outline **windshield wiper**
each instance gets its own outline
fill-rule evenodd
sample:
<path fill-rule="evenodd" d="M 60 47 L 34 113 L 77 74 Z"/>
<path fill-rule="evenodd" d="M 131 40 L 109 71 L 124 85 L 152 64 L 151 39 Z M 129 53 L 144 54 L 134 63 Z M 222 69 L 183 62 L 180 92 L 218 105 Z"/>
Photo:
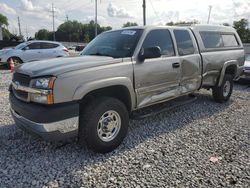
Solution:
<path fill-rule="evenodd" d="M 103 56 L 114 57 L 108 54 L 102 53 L 96 52 L 98 53 L 87 54 L 90 55 Z"/>

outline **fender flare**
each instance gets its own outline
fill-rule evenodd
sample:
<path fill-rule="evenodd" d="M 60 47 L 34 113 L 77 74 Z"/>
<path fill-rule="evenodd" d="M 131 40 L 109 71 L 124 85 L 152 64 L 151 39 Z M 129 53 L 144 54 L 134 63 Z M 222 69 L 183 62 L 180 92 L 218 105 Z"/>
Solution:
<path fill-rule="evenodd" d="M 109 78 L 93 81 L 79 85 L 76 89 L 73 96 L 73 100 L 80 100 L 82 99 L 89 93 L 96 90 L 106 88 L 112 86 L 123 86 L 128 89 L 130 95 L 131 101 L 131 107 L 132 109 L 135 108 L 136 102 L 136 96 L 134 90 L 132 81 L 129 78 L 125 77 L 117 77 L 113 78 Z"/>
<path fill-rule="evenodd" d="M 236 66 L 236 71 L 234 76 L 236 76 L 237 73 L 239 69 L 238 61 L 236 60 L 232 60 L 225 62 L 222 68 L 219 79 L 218 84 L 218 86 L 221 86 L 222 83 L 224 78 L 225 74 L 227 68 L 232 65 Z"/>

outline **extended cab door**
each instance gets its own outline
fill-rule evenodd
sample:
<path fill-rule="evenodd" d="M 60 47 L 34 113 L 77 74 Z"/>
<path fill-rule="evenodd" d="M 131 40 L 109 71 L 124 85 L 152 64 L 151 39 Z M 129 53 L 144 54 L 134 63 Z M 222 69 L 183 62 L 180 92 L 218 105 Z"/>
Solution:
<path fill-rule="evenodd" d="M 174 29 L 174 34 L 177 46 L 177 48 L 178 54 L 180 58 L 181 68 L 181 75 L 180 88 L 181 94 L 190 93 L 198 89 L 201 85 L 202 64 L 201 58 L 196 41 L 192 33 L 189 29 Z"/>
<path fill-rule="evenodd" d="M 146 59 L 142 62 L 139 61 L 134 64 L 134 70 L 135 88 L 137 96 L 137 105 L 139 108 L 153 104 L 179 95 L 180 69 L 180 59 L 176 56 L 175 52 L 172 38 L 169 30 L 165 29 L 156 29 L 150 31 L 146 36 L 142 45 L 141 49 L 151 47 L 157 46 L 161 48 L 161 57 L 158 58 Z"/>

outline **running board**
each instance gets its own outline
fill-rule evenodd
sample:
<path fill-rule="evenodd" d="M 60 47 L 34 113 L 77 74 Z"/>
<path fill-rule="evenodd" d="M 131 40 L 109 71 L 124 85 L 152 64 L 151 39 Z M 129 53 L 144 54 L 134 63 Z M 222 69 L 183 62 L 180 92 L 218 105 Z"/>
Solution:
<path fill-rule="evenodd" d="M 186 105 L 195 101 L 197 98 L 195 95 L 191 94 L 183 96 L 171 100 L 163 103 L 158 104 L 135 111 L 131 114 L 130 118 L 136 120 L 138 120 L 152 116 L 154 116 L 160 113 L 168 111 L 181 106 Z"/>

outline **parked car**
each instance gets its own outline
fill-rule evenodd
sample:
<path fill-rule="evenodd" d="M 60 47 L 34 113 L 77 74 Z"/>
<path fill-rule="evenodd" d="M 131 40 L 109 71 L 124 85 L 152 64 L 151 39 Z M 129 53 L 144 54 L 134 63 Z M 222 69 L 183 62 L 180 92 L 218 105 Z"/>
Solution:
<path fill-rule="evenodd" d="M 129 117 L 137 114 L 146 107 L 182 96 L 190 94 L 202 88 L 211 89 L 216 102 L 223 103 L 229 100 L 233 90 L 233 79 L 239 76 L 242 70 L 245 59 L 243 44 L 234 28 L 221 26 L 198 25 L 190 27 L 170 27 L 166 26 L 160 27 L 134 27 L 104 32 L 94 39 L 81 53 L 80 57 L 69 58 L 35 62 L 30 64 L 24 64 L 18 67 L 13 75 L 13 80 L 10 87 L 10 96 L 11 112 L 17 126 L 34 133 L 45 139 L 52 140 L 78 136 L 80 144 L 86 143 L 88 147 L 97 152 L 105 153 L 111 151 L 121 144 L 127 133 L 129 121 Z"/>
<path fill-rule="evenodd" d="M 34 40 L 36 41 L 30 41 L 22 43 L 18 45 L 14 48 L 12 48 L 0 50 L 0 64 L 2 64 L 6 63 L 12 58 L 15 64 L 21 64 L 27 62 L 35 61 L 40 60 L 53 58 L 60 57 L 64 57 L 69 55 L 68 52 L 67 48 L 64 47 L 61 43 L 48 41 L 40 41 Z"/>
<path fill-rule="evenodd" d="M 250 54 L 248 54 L 247 53 L 246 58 L 244 65 L 243 71 L 241 76 L 240 77 L 240 81 L 250 81 Z"/>
<path fill-rule="evenodd" d="M 76 49 L 76 45 L 72 45 L 74 46 L 70 46 L 69 45 L 68 50 L 75 50 Z"/>
<path fill-rule="evenodd" d="M 85 47 L 85 45 L 77 45 L 75 49 L 75 51 L 79 52 L 83 50 Z"/>

